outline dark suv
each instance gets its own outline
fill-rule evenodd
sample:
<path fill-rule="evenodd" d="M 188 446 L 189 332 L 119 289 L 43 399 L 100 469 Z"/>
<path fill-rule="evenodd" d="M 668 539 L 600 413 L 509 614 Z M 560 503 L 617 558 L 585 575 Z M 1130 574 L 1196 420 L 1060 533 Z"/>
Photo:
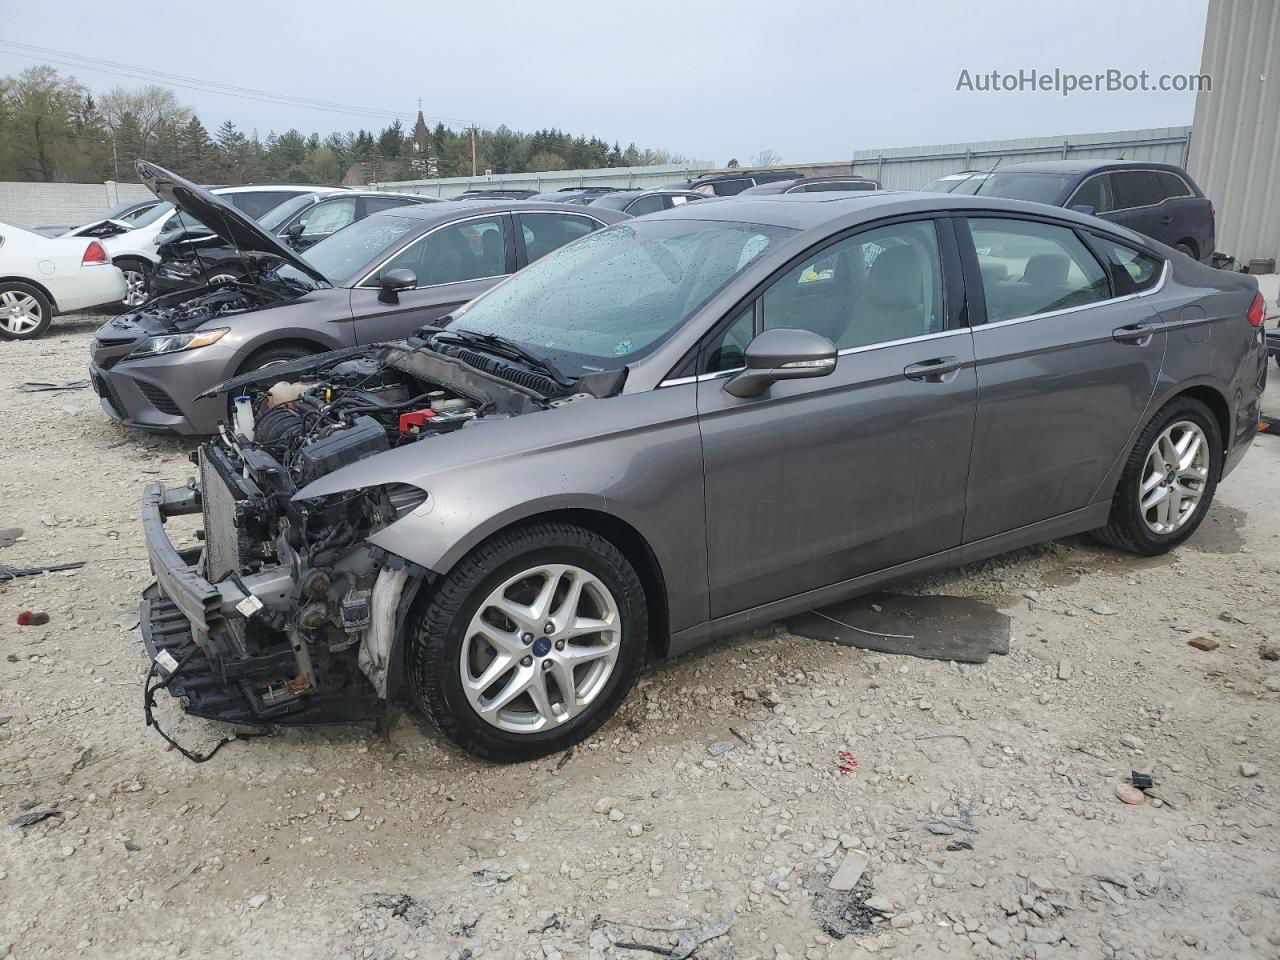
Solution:
<path fill-rule="evenodd" d="M 994 170 L 954 174 L 940 178 L 924 187 L 924 191 L 990 196 L 1039 202 L 1068 208 L 1115 222 L 1174 247 L 1202 262 L 1210 263 L 1215 247 L 1215 209 L 1189 175 L 1177 165 L 1149 162 L 1083 159 L 1027 162 L 1002 166 Z"/>

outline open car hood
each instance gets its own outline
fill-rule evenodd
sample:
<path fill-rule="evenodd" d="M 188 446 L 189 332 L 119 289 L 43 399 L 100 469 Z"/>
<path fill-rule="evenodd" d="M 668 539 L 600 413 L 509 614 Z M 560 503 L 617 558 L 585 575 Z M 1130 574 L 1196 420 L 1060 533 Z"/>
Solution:
<path fill-rule="evenodd" d="M 287 263 L 325 287 L 333 285 L 322 273 L 269 233 L 257 222 L 210 192 L 150 162 L 137 160 L 136 168 L 142 182 L 158 197 L 173 204 L 175 208 L 202 223 L 221 238 L 241 251 L 268 255 Z"/>

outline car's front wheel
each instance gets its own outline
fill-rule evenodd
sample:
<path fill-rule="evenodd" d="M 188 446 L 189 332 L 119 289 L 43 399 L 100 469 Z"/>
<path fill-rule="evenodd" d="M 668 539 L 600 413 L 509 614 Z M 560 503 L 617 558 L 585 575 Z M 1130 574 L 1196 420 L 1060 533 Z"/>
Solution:
<path fill-rule="evenodd" d="M 149 300 L 151 295 L 151 278 L 152 270 L 151 265 L 141 260 L 131 259 L 123 259 L 116 262 L 124 277 L 126 285 L 126 294 L 121 302 L 123 307 L 130 310 L 141 306 Z"/>
<path fill-rule="evenodd" d="M 1223 443 L 1218 422 L 1205 403 L 1184 395 L 1165 405 L 1149 422 L 1129 455 L 1114 498 L 1109 523 L 1095 534 L 1103 543 L 1138 554 L 1153 555 L 1163 553 L 1190 537 L 1203 520 L 1211 504 L 1222 467 Z"/>
<path fill-rule="evenodd" d="M 50 301 L 39 289 L 31 285 L 15 281 L 0 282 L 0 339 L 21 340 L 33 340 L 44 334 L 51 323 L 53 311 Z"/>
<path fill-rule="evenodd" d="M 500 533 L 471 551 L 416 609 L 407 651 L 407 674 L 412 697 L 444 734 L 467 751 L 497 762 L 514 762 L 536 758 L 566 748 L 590 735 L 614 713 L 630 689 L 642 663 L 648 629 L 645 593 L 635 569 L 613 543 L 582 527 L 556 522 L 538 522 Z"/>

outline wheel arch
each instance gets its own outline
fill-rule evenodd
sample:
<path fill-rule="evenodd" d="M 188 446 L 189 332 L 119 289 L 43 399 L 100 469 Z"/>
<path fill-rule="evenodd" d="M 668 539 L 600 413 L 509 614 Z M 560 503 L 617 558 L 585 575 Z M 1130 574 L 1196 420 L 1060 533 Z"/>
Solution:
<path fill-rule="evenodd" d="M 267 350 L 293 347 L 297 347 L 316 353 L 328 352 L 343 347 L 342 343 L 327 343 L 317 337 L 304 334 L 294 334 L 282 336 L 268 336 L 252 341 L 245 346 L 243 359 L 238 363 L 236 377 L 251 371 L 250 364 L 258 355 Z"/>
<path fill-rule="evenodd" d="M 54 316 L 60 313 L 56 299 L 48 288 L 39 282 L 28 277 L 22 276 L 0 276 L 0 284 L 7 283 L 20 283 L 38 290 L 50 303 Z"/>

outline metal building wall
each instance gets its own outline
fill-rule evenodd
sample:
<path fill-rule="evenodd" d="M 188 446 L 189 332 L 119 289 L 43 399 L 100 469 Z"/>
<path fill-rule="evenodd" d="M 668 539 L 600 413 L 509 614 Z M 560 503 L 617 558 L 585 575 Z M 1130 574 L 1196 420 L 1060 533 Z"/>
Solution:
<path fill-rule="evenodd" d="M 853 154 L 853 173 L 878 179 L 885 189 L 918 189 L 936 178 L 963 170 L 988 169 L 994 165 L 1049 159 L 1108 159 L 1119 158 L 1186 165 L 1190 127 L 1172 127 L 1062 136 L 862 150 Z"/>
<path fill-rule="evenodd" d="M 1201 70 L 1212 78 L 1212 90 L 1197 93 L 1188 170 L 1216 206 L 1217 251 L 1232 255 L 1242 266 L 1254 258 L 1280 258 L 1280 4 L 1275 0 L 1212 0 L 1207 19 Z"/>

